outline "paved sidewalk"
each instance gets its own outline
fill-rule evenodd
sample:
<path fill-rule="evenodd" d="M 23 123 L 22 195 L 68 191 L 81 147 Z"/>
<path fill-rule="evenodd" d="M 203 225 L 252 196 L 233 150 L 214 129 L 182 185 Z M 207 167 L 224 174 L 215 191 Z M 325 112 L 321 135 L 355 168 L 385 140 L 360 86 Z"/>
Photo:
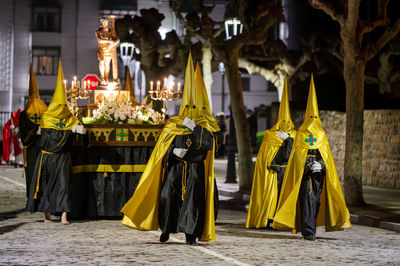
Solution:
<path fill-rule="evenodd" d="M 364 186 L 363 188 L 365 202 L 366 200 L 367 205 L 362 207 L 353 207 L 349 208 L 351 215 L 351 220 L 352 224 L 356 224 L 384 229 L 394 231 L 400 233 L 400 190 L 373 187 L 369 186 Z M 242 211 L 247 211 L 250 195 L 240 193 L 238 184 L 225 184 L 226 170 L 227 159 L 215 159 L 215 169 L 220 200 L 220 205 L 230 209 Z"/>

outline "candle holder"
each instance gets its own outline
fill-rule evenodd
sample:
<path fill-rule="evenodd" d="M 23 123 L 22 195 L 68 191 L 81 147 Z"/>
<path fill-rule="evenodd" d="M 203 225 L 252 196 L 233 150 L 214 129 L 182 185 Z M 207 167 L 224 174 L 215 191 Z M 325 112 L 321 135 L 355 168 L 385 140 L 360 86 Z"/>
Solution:
<path fill-rule="evenodd" d="M 157 84 L 155 89 L 153 89 L 153 81 L 150 81 L 150 90 L 148 91 L 149 95 L 152 100 L 159 100 L 163 101 L 163 106 L 161 110 L 162 112 L 162 121 L 165 122 L 166 110 L 167 112 L 166 103 L 168 101 L 177 100 L 180 98 L 181 94 L 180 88 L 181 84 L 180 81 L 177 85 L 177 90 L 175 93 L 175 83 L 171 83 L 173 84 L 168 89 L 167 86 L 167 79 L 165 78 L 162 87 L 160 81 L 157 81 Z"/>
<path fill-rule="evenodd" d="M 80 86 L 80 82 L 76 80 L 76 75 L 71 83 L 71 86 L 68 90 L 67 86 L 67 82 L 68 81 L 64 80 L 64 84 L 65 88 L 66 98 L 69 102 L 67 100 L 68 106 L 68 107 L 72 113 L 76 116 L 78 115 L 79 109 L 77 102 L 78 99 L 86 99 L 90 97 L 90 92 L 88 89 L 89 87 L 85 85 L 83 90 Z"/>

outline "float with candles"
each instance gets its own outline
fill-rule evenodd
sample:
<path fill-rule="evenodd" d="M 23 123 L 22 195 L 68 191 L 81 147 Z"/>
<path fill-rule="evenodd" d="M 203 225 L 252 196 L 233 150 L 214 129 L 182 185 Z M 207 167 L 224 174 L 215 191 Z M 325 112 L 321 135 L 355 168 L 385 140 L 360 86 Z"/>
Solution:
<path fill-rule="evenodd" d="M 76 134 L 71 151 L 72 163 L 71 183 L 72 187 L 72 210 L 71 217 L 80 218 L 110 216 L 121 216 L 120 210 L 128 199 L 133 195 L 140 178 L 165 123 L 166 101 L 177 100 L 181 95 L 179 82 L 176 92 L 175 84 L 167 88 L 167 82 L 157 82 L 156 88 L 150 81 L 149 97 L 139 104 L 134 97 L 132 81 L 128 70 L 125 89 L 123 90 L 118 82 L 118 76 L 116 54 L 116 48 L 119 42 L 114 29 L 114 16 L 101 19 L 101 26 L 96 34 L 99 44 L 99 49 L 98 53 L 100 76 L 96 82 L 84 80 L 80 83 L 75 76 L 71 82 L 64 80 L 69 109 L 82 122 L 88 134 L 84 135 Z M 163 107 L 159 113 L 152 108 L 152 100 L 163 101 Z M 109 80 L 110 69 L 113 79 Z"/>

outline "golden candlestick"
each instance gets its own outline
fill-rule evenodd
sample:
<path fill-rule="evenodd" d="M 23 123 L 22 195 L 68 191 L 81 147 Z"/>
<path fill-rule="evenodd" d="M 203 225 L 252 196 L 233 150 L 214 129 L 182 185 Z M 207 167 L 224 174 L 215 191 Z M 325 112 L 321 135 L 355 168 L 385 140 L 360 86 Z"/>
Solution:
<path fill-rule="evenodd" d="M 80 86 L 80 81 L 77 81 L 76 76 L 75 76 L 73 81 L 71 81 L 71 87 L 68 89 L 66 80 L 64 80 L 64 84 L 66 93 L 66 97 L 69 102 L 67 101 L 70 110 L 76 117 L 78 114 L 79 108 L 77 103 L 77 99 L 85 99 L 89 98 L 90 94 L 90 91 L 86 89 L 82 89 Z"/>
<path fill-rule="evenodd" d="M 150 86 L 149 95 L 152 100 L 162 100 L 163 102 L 163 106 L 161 110 L 162 112 L 162 119 L 165 123 L 165 118 L 167 109 L 166 106 L 166 102 L 174 100 L 175 101 L 179 99 L 181 95 L 180 88 L 181 84 L 179 82 L 178 85 L 178 89 L 175 93 L 175 83 L 172 83 L 171 87 L 168 90 L 167 85 L 167 80 L 165 77 L 164 82 L 162 88 L 160 81 L 157 81 L 157 85 L 155 90 L 153 90 L 153 85 L 154 85 L 153 81 L 150 81 Z"/>

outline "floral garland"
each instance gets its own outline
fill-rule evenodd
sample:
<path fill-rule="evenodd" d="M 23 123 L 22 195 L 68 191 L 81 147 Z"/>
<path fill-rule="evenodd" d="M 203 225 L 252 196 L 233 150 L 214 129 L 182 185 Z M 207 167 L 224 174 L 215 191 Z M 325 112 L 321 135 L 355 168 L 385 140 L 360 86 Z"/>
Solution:
<path fill-rule="evenodd" d="M 126 124 L 159 124 L 162 120 L 162 115 L 154 110 L 150 105 L 143 104 L 139 105 L 134 105 L 130 102 L 114 100 L 110 100 L 104 99 L 102 103 L 98 105 L 98 109 L 93 111 L 93 117 L 83 117 L 82 120 L 85 124 L 92 124 L 97 123 L 103 124 L 107 123 Z"/>

